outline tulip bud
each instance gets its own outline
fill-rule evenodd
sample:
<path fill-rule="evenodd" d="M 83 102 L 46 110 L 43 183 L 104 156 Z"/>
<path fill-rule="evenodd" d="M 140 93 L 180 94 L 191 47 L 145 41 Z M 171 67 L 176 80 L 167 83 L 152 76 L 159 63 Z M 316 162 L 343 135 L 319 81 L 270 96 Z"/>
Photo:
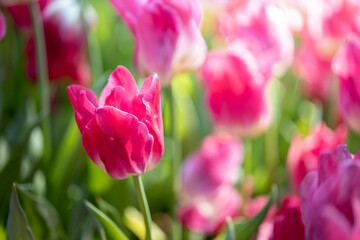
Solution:
<path fill-rule="evenodd" d="M 360 40 L 356 38 L 351 38 L 346 41 L 337 54 L 334 59 L 332 67 L 334 72 L 338 77 L 340 81 L 340 110 L 343 118 L 349 127 L 358 133 L 360 133 Z"/>
<path fill-rule="evenodd" d="M 215 235 L 221 228 L 224 224 L 227 217 L 234 217 L 237 215 L 241 202 L 241 198 L 237 191 L 230 186 L 224 185 L 216 190 L 200 197 L 195 197 L 187 202 L 181 204 L 178 211 L 178 215 L 182 224 L 192 231 L 203 233 L 210 235 Z"/>
<path fill-rule="evenodd" d="M 200 70 L 200 77 L 205 87 L 205 102 L 216 129 L 222 131 L 226 131 L 237 134 L 243 137 L 247 137 L 259 135 L 268 128 L 272 120 L 272 107 L 271 102 L 266 95 L 266 88 L 268 83 L 258 71 L 258 66 L 252 54 L 240 47 L 236 46 L 236 48 L 227 50 L 220 50 L 209 53 L 203 65 Z"/>
<path fill-rule="evenodd" d="M 205 57 L 206 51 L 206 44 L 201 35 L 199 27 L 201 18 L 201 6 L 199 0 L 185 0 L 181 1 L 169 0 L 139 1 L 141 0 L 110 0 L 116 10 L 126 23 L 134 36 L 136 44 L 135 56 L 134 60 L 137 71 L 141 76 L 146 76 L 155 72 L 158 73 L 163 85 L 169 85 L 174 75 L 198 68 L 202 63 Z"/>
<path fill-rule="evenodd" d="M 306 239 L 312 240 L 339 239 L 360 239 L 360 207 L 360 164 L 358 155 L 354 157 L 349 153 L 344 145 L 340 145 L 333 150 L 322 153 L 319 160 L 319 169 L 311 172 L 307 174 L 300 187 L 301 205 L 301 212 L 305 227 L 305 233 Z"/>
<path fill-rule="evenodd" d="M 188 196 L 193 196 L 197 194 L 203 194 L 207 192 L 212 191 L 222 185 L 233 185 L 238 180 L 240 168 L 243 158 L 243 147 L 240 141 L 228 135 L 222 134 L 224 135 L 213 135 L 205 138 L 199 150 L 195 153 L 189 156 L 185 161 L 181 169 L 181 182 L 182 180 L 181 189 L 181 195 L 186 198 Z"/>
<path fill-rule="evenodd" d="M 136 83 L 131 74 L 126 68 L 119 66 L 110 76 L 109 80 L 102 92 L 98 102 L 95 93 L 79 85 L 72 85 L 68 87 L 68 94 L 73 107 L 75 111 L 75 117 L 82 136 L 82 141 L 85 151 L 95 164 L 110 175 L 113 179 L 123 179 L 131 175 L 141 175 L 156 166 L 162 156 L 164 147 L 163 130 L 161 107 L 160 84 L 157 75 L 150 76 L 145 81 L 139 93 Z"/>
<path fill-rule="evenodd" d="M 320 123 L 315 126 L 305 138 L 299 136 L 295 136 L 292 141 L 289 150 L 287 160 L 287 168 L 291 184 L 294 190 L 298 192 L 301 183 L 307 173 L 318 168 L 319 161 L 319 157 L 322 152 L 326 150 L 331 150 L 337 146 L 337 145 L 345 143 L 347 135 L 347 131 L 344 125 L 340 125 L 335 132 L 328 128 L 325 123 Z"/>
<path fill-rule="evenodd" d="M 290 239 L 297 240 L 305 240 L 305 236 L 304 225 L 302 221 L 300 207 L 300 198 L 294 195 L 284 197 L 281 208 L 277 212 L 274 218 L 274 222 L 272 240 L 286 240 Z"/>

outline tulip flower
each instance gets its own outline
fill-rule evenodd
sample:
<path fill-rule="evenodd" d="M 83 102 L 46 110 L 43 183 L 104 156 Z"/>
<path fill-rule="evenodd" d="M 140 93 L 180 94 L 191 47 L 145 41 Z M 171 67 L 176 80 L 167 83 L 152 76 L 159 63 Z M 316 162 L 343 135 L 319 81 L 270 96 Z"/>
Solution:
<path fill-rule="evenodd" d="M 304 225 L 301 218 L 300 201 L 299 197 L 293 195 L 285 197 L 282 203 L 282 207 L 277 211 L 273 221 L 274 222 L 273 227 L 273 231 L 272 240 L 286 240 L 290 239 L 297 240 L 305 240 L 305 236 Z"/>
<path fill-rule="evenodd" d="M 330 96 L 332 71 L 331 68 L 331 57 L 322 56 L 314 44 L 306 43 L 301 46 L 296 55 L 294 62 L 294 70 L 296 74 L 300 77 L 302 86 L 306 96 L 310 98 L 319 100 L 324 103 L 327 102 Z"/>
<path fill-rule="evenodd" d="M 178 210 L 178 215 L 180 220 L 182 224 L 192 231 L 203 233 L 210 235 L 216 235 L 219 230 L 225 223 L 227 217 L 235 217 L 237 214 L 241 203 L 241 199 L 239 193 L 234 189 L 230 186 L 224 185 L 216 190 L 209 193 L 200 197 L 195 197 L 191 199 L 187 202 L 181 204 Z"/>
<path fill-rule="evenodd" d="M 272 105 L 266 94 L 266 90 L 267 82 L 259 72 L 257 63 L 252 54 L 237 45 L 235 49 L 219 50 L 209 53 L 203 65 L 200 70 L 200 77 L 205 87 L 205 102 L 216 129 L 223 131 L 228 131 L 244 137 L 259 135 L 268 128 L 272 120 Z"/>
<path fill-rule="evenodd" d="M 238 180 L 240 168 L 243 158 L 243 147 L 241 142 L 237 139 L 225 134 L 221 135 L 212 135 L 205 138 L 199 150 L 195 153 L 189 156 L 185 161 L 181 169 L 181 179 L 182 183 L 181 185 L 182 189 L 181 194 L 184 195 L 193 196 L 197 194 L 203 194 L 207 192 L 212 191 L 222 185 L 233 185 Z"/>
<path fill-rule="evenodd" d="M 328 128 L 325 123 L 320 123 L 315 126 L 305 138 L 303 138 L 300 136 L 295 136 L 292 141 L 289 150 L 287 160 L 287 168 L 290 181 L 294 190 L 298 192 L 301 183 L 307 173 L 318 168 L 319 162 L 319 157 L 322 152 L 326 150 L 330 150 L 334 149 L 337 145 L 342 144 L 346 142 L 347 132 L 345 126 L 341 125 L 337 128 L 335 132 Z"/>
<path fill-rule="evenodd" d="M 146 76 L 155 72 L 158 73 L 163 85 L 169 85 L 173 76 L 180 73 L 198 68 L 202 63 L 206 54 L 206 45 L 204 40 L 201 35 L 199 27 L 201 18 L 201 6 L 199 0 L 186 0 L 182 1 L 170 0 L 111 0 L 112 5 L 123 19 L 131 31 L 134 36 L 136 48 L 134 61 L 137 72 L 142 76 Z"/>
<path fill-rule="evenodd" d="M 359 155 L 353 156 L 349 153 L 344 145 L 339 145 L 334 150 L 325 152 L 320 156 L 318 169 L 307 174 L 300 187 L 301 205 L 301 212 L 305 227 L 305 238 L 311 240 L 315 239 L 318 240 L 328 239 L 332 240 L 339 239 L 354 240 L 360 238 L 360 183 L 360 168 Z"/>
<path fill-rule="evenodd" d="M 87 58 L 87 53 L 86 37 L 83 31 L 81 19 L 81 6 L 76 0 L 54 0 L 47 5 L 42 12 L 42 17 L 44 28 L 48 66 L 49 80 L 56 80 L 62 78 L 68 78 L 75 82 L 85 85 L 90 83 L 90 71 Z M 37 79 L 36 66 L 36 58 L 34 40 L 32 35 L 26 45 L 27 65 L 27 72 L 31 79 Z M 85 13 L 85 17 L 87 24 L 91 25 L 95 18 L 94 11 L 90 8 Z"/>
<path fill-rule="evenodd" d="M 349 38 L 344 44 L 339 51 L 334 59 L 332 67 L 334 72 L 338 77 L 340 81 L 340 110 L 343 118 L 349 127 L 358 133 L 360 133 L 360 40 L 356 38 Z"/>
<path fill-rule="evenodd" d="M 23 1 L 14 1 L 10 0 L 8 1 L 0 1 L 0 5 L 2 4 L 4 5 L 6 10 L 10 15 L 15 23 L 16 27 L 23 31 L 28 31 L 31 29 L 32 23 L 28 2 L 30 2 L 25 0 Z M 53 0 L 38 0 L 39 6 L 41 10 L 42 12 L 46 6 Z"/>
<path fill-rule="evenodd" d="M 98 102 L 95 93 L 79 85 L 72 85 L 68 87 L 68 94 L 73 107 L 75 111 L 75 118 L 82 135 L 82 141 L 85 151 L 95 164 L 110 175 L 113 179 L 123 179 L 131 175 L 141 175 L 153 168 L 158 164 L 163 153 L 164 142 L 163 135 L 163 126 L 161 108 L 160 85 L 159 80 L 156 74 L 147 78 L 139 92 L 135 81 L 131 74 L 125 67 L 119 66 L 110 76 L 109 80 L 102 92 Z"/>
<path fill-rule="evenodd" d="M 4 35 L 5 37 L 6 29 L 6 24 L 5 19 L 1 12 L 0 13 L 0 40 L 3 39 Z"/>
<path fill-rule="evenodd" d="M 294 49 L 294 42 L 289 23 L 283 19 L 286 19 L 285 13 L 281 8 L 271 1 L 247 1 L 246 3 L 238 4 L 238 7 L 230 8 L 226 13 L 219 17 L 218 24 L 219 32 L 228 42 L 241 41 L 249 51 L 253 53 L 258 63 L 261 72 L 266 79 L 282 75 L 292 62 Z"/>

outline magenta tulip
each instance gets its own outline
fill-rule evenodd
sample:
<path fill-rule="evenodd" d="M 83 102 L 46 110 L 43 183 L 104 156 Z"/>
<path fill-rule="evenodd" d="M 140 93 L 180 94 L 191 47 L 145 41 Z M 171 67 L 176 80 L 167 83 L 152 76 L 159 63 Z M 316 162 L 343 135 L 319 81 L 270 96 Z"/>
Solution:
<path fill-rule="evenodd" d="M 341 144 L 346 143 L 347 131 L 344 125 L 339 126 L 335 132 L 328 128 L 325 123 L 320 123 L 313 128 L 308 135 L 304 139 L 300 136 L 295 136 L 292 141 L 289 150 L 287 160 L 287 168 L 289 176 L 293 189 L 298 192 L 301 183 L 307 173 L 318 168 L 319 162 L 319 157 L 322 152 L 326 150 L 330 150 L 334 149 L 337 145 Z"/>
<path fill-rule="evenodd" d="M 203 233 L 210 235 L 216 235 L 217 233 L 225 223 L 227 217 L 233 217 L 237 216 L 239 208 L 241 203 L 241 199 L 239 194 L 236 190 L 229 186 L 224 185 L 216 190 L 200 197 L 195 197 L 182 202 L 178 210 L 178 215 L 182 224 L 192 231 Z"/>
<path fill-rule="evenodd" d="M 323 103 L 327 102 L 330 96 L 331 86 L 332 73 L 331 66 L 331 57 L 321 55 L 318 50 L 314 43 L 311 43 L 309 40 L 309 43 L 306 43 L 301 46 L 296 55 L 294 63 L 294 69 L 295 73 L 299 76 L 302 81 L 301 82 L 305 95 L 309 98 L 318 100 Z"/>
<path fill-rule="evenodd" d="M 88 85 L 90 82 L 90 71 L 87 56 L 87 52 L 86 37 L 83 31 L 81 19 L 81 6 L 76 0 L 54 0 L 47 5 L 42 12 L 42 19 L 44 27 L 49 78 L 51 80 L 57 80 L 64 78 L 83 85 Z M 30 78 L 34 80 L 37 79 L 36 69 L 36 60 L 35 47 L 33 35 L 32 34 L 26 46 L 27 62 L 27 71 Z M 92 9 L 88 9 L 85 13 L 86 24 L 90 26 L 96 17 Z"/>
<path fill-rule="evenodd" d="M 110 175 L 113 179 L 123 179 L 131 175 L 140 175 L 155 167 L 162 157 L 164 145 L 162 116 L 161 107 L 160 84 L 157 75 L 150 76 L 146 79 L 140 92 L 139 92 L 135 81 L 131 74 L 126 68 L 119 66 L 111 75 L 107 84 L 103 90 L 98 102 L 95 93 L 79 85 L 72 85 L 68 87 L 68 93 L 71 103 L 75 110 L 75 117 L 82 136 L 82 141 L 85 151 L 95 164 Z"/>
<path fill-rule="evenodd" d="M 226 13 L 219 17 L 218 26 L 220 34 L 229 42 L 239 41 L 251 52 L 256 56 L 260 71 L 266 79 L 282 75 L 292 62 L 294 50 L 294 42 L 290 27 L 286 20 L 285 12 L 272 1 L 243 1 L 243 4 L 237 4 L 237 7 L 230 7 Z"/>
<path fill-rule="evenodd" d="M 183 197 L 199 195 L 212 191 L 225 184 L 228 185 L 233 185 L 238 180 L 240 168 L 243 158 L 243 148 L 242 144 L 239 140 L 228 135 L 212 135 L 205 138 L 199 150 L 195 153 L 190 155 L 185 161 L 181 169 L 181 195 L 186 195 Z"/>
<path fill-rule="evenodd" d="M 205 57 L 206 51 L 206 45 L 204 40 L 201 35 L 199 27 L 201 16 L 201 6 L 199 0 L 185 0 L 181 1 L 173 0 L 111 0 L 111 2 L 119 14 L 126 23 L 134 36 L 136 48 L 134 61 L 138 73 L 142 76 L 146 76 L 155 72 L 159 74 L 162 84 L 169 85 L 173 76 L 180 73 L 198 68 L 202 63 Z"/>
<path fill-rule="evenodd" d="M 272 119 L 272 107 L 271 100 L 267 97 L 265 89 L 268 84 L 258 70 L 257 64 L 252 54 L 244 49 L 237 46 L 233 49 L 214 51 L 209 53 L 203 65 L 200 70 L 200 77 L 205 87 L 205 102 L 216 129 L 223 131 L 227 131 L 246 137 L 258 135 L 265 131 L 271 123 Z"/>
<path fill-rule="evenodd" d="M 358 133 L 360 133 L 360 40 L 356 38 L 351 38 L 346 41 L 337 54 L 333 62 L 333 71 L 338 77 L 340 81 L 340 110 L 343 118 L 349 127 Z"/>
<path fill-rule="evenodd" d="M 323 152 L 319 161 L 319 169 L 308 173 L 301 185 L 300 189 L 301 201 L 301 210 L 305 228 L 306 239 L 313 240 L 322 240 L 328 239 L 333 240 L 338 239 L 351 240 L 360 239 L 360 207 L 360 160 L 358 155 L 354 157 L 349 153 L 344 145 L 339 145 L 332 151 Z"/>
<path fill-rule="evenodd" d="M 0 40 L 3 39 L 4 35 L 5 37 L 6 29 L 6 24 L 5 19 L 2 13 L 0 11 Z"/>
<path fill-rule="evenodd" d="M 281 208 L 277 212 L 274 218 L 273 234 L 271 240 L 290 240 L 288 239 L 297 240 L 305 240 L 305 235 L 304 224 L 302 221 L 300 206 L 300 198 L 294 195 L 291 195 L 284 198 Z"/>

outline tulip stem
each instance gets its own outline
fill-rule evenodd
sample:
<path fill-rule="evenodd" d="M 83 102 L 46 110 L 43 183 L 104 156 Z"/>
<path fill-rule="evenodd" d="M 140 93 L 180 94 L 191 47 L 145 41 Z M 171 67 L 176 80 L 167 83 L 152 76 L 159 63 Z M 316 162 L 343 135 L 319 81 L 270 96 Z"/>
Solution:
<path fill-rule="evenodd" d="M 29 3 L 30 7 L 31 16 L 34 30 L 34 34 L 36 53 L 36 62 L 37 70 L 38 84 L 40 95 L 40 110 L 45 117 L 42 122 L 42 127 L 44 134 L 44 160 L 46 165 L 51 155 L 51 145 L 50 122 L 49 118 L 50 110 L 50 90 L 48 78 L 47 57 L 46 55 L 45 40 L 43 25 L 41 19 L 41 13 L 40 8 L 37 1 L 33 1 Z"/>
<path fill-rule="evenodd" d="M 176 198 L 177 180 L 177 175 L 178 165 L 181 159 L 179 159 L 181 156 L 181 142 L 177 133 L 176 128 L 177 124 L 175 99 L 173 89 L 173 84 L 166 88 L 166 97 L 169 102 L 170 118 L 171 119 L 170 124 L 169 134 L 173 141 L 173 155 L 171 171 L 172 175 L 171 184 L 171 215 L 173 219 L 172 228 L 172 239 L 180 239 L 179 235 L 181 235 L 181 230 L 179 225 L 176 220 L 175 211 Z"/>
<path fill-rule="evenodd" d="M 146 240 L 151 240 L 151 222 L 152 224 L 151 218 L 150 211 L 147 200 L 145 192 L 141 178 L 141 176 L 133 176 L 133 180 L 136 188 L 137 194 L 138 199 L 141 210 L 143 214 L 146 231 Z"/>

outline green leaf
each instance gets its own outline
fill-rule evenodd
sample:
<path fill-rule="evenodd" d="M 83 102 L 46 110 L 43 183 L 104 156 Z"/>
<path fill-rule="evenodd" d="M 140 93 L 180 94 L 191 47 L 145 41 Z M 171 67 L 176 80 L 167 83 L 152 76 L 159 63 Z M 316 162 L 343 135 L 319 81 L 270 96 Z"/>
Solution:
<path fill-rule="evenodd" d="M 36 222 L 41 225 L 41 231 L 46 238 L 55 240 L 64 238 L 64 231 L 62 227 L 60 218 L 57 211 L 53 205 L 46 199 L 41 197 L 36 196 L 29 192 L 27 188 L 23 185 L 19 184 L 17 187 L 22 200 L 23 200 L 24 208 L 28 213 L 32 210 L 34 214 L 28 216 L 32 224 L 34 232 L 36 233 L 35 228 L 32 221 Z M 33 217 L 33 220 L 30 218 Z"/>
<path fill-rule="evenodd" d="M 100 223 L 107 236 L 108 236 L 112 239 L 125 240 L 129 240 L 126 236 L 110 218 L 92 204 L 89 202 L 85 200 L 85 204 L 95 223 L 97 225 Z M 106 237 L 102 230 L 100 230 L 100 233 L 101 239 L 106 239 Z"/>
<path fill-rule="evenodd" d="M 12 189 L 12 194 L 10 200 L 10 210 L 7 222 L 7 239 L 10 240 L 16 240 L 20 239 L 25 240 L 34 240 L 34 237 L 31 230 L 27 219 L 24 212 L 21 207 L 18 197 L 15 183 L 14 182 Z"/>
<path fill-rule="evenodd" d="M 227 224 L 227 227 L 225 240 L 235 240 L 235 230 L 234 225 L 231 218 L 229 216 L 226 220 Z"/>
<path fill-rule="evenodd" d="M 264 207 L 253 217 L 250 219 L 244 220 L 239 222 L 235 222 L 234 226 L 236 235 L 236 240 L 247 240 L 251 238 L 253 234 L 257 232 L 260 225 L 263 221 L 267 214 L 270 208 L 274 203 L 276 201 L 277 195 L 277 186 L 273 186 L 268 201 Z"/>

